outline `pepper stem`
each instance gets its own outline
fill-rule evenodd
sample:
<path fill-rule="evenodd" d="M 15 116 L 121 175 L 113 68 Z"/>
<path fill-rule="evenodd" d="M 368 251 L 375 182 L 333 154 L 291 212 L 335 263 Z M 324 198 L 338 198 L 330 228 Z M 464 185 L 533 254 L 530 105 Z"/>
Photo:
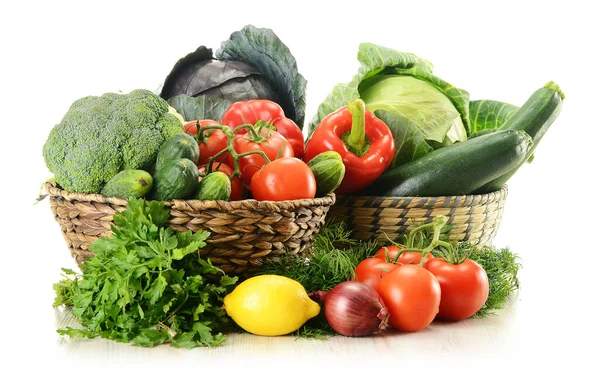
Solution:
<path fill-rule="evenodd" d="M 367 144 L 365 133 L 365 119 L 366 107 L 364 101 L 359 98 L 351 101 L 347 104 L 348 111 L 352 116 L 352 127 L 350 133 L 346 139 L 346 143 L 351 152 L 357 155 L 363 155 L 365 152 L 365 148 Z"/>

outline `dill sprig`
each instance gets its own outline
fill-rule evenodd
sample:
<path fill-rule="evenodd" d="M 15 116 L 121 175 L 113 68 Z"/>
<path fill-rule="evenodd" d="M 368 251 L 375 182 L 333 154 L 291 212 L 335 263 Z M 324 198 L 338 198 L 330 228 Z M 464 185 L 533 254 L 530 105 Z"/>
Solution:
<path fill-rule="evenodd" d="M 338 284 L 352 279 L 355 267 L 364 259 L 374 254 L 378 247 L 374 241 L 366 242 L 350 238 L 351 232 L 343 222 L 334 222 L 328 221 L 316 236 L 311 253 L 306 256 L 285 256 L 275 261 L 271 261 L 262 267 L 259 274 L 276 274 L 296 280 L 303 285 L 307 292 L 320 291 L 328 291 Z"/>

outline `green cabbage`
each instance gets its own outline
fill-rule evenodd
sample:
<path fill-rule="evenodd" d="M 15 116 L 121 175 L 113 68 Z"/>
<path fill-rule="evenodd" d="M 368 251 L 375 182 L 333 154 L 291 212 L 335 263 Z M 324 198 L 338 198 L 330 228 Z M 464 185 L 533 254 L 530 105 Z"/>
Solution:
<path fill-rule="evenodd" d="M 343 106 L 353 99 L 362 98 L 368 109 L 385 122 L 391 130 L 396 142 L 396 155 L 390 168 L 418 158 L 439 147 L 466 140 L 471 130 L 469 122 L 469 93 L 433 75 L 433 67 L 431 63 L 413 54 L 400 52 L 370 43 L 359 44 L 358 59 L 361 65 L 358 72 L 348 84 L 338 84 L 319 107 L 317 113 L 309 125 L 310 132 L 329 114 Z"/>
<path fill-rule="evenodd" d="M 406 117 L 418 126 L 426 138 L 439 143 L 445 142 L 450 143 L 466 140 L 466 131 L 459 112 L 449 99 L 442 93 L 429 83 L 411 76 L 403 75 L 377 75 L 362 82 L 359 86 L 360 97 L 364 100 L 368 109 L 372 111 L 382 110 Z"/>

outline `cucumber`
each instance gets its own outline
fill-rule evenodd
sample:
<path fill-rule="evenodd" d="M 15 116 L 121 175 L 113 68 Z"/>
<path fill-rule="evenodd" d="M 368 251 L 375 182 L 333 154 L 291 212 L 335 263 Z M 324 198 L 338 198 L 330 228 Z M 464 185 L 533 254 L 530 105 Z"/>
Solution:
<path fill-rule="evenodd" d="M 166 161 L 161 169 L 158 169 L 154 178 L 154 187 L 152 192 L 151 199 L 165 201 L 176 199 L 184 199 L 192 196 L 198 186 L 198 179 L 199 175 L 197 165 L 189 159 L 184 158 L 174 160 Z"/>
<path fill-rule="evenodd" d="M 344 178 L 345 172 L 345 167 L 341 155 L 334 151 L 327 151 L 318 155 L 309 161 L 307 164 L 313 172 L 316 182 L 317 189 L 316 192 L 316 196 L 324 196 L 338 188 Z"/>
<path fill-rule="evenodd" d="M 195 139 L 190 135 L 186 133 L 180 133 L 172 136 L 165 140 L 161 146 L 157 155 L 155 170 L 155 172 L 159 172 L 162 167 L 169 161 L 176 160 L 182 158 L 188 159 L 197 164 L 199 157 L 199 147 Z"/>
<path fill-rule="evenodd" d="M 222 200 L 229 201 L 231 194 L 231 182 L 229 178 L 225 173 L 217 171 L 218 172 L 213 172 L 205 176 L 200 182 L 195 198 L 199 200 Z"/>
<path fill-rule="evenodd" d="M 147 171 L 130 169 L 126 170 L 123 170 L 114 176 L 106 183 L 101 192 L 102 195 L 110 197 L 118 197 L 127 199 L 131 197 L 136 198 L 140 198 L 149 193 L 153 185 L 153 178 Z"/>
<path fill-rule="evenodd" d="M 504 130 L 480 136 L 437 149 L 418 159 L 402 165 L 385 173 L 361 194 L 374 195 L 407 196 L 435 196 L 464 195 L 470 193 L 507 172 L 526 159 L 527 153 L 532 144 L 532 139 L 525 131 Z"/>
<path fill-rule="evenodd" d="M 542 88 L 535 91 L 520 109 L 507 120 L 498 130 L 522 130 L 528 133 L 532 137 L 533 145 L 529 150 L 525 160 L 524 160 L 506 173 L 484 185 L 475 192 L 479 193 L 486 193 L 498 190 L 510 179 L 527 160 L 532 160 L 533 154 L 535 149 L 552 123 L 556 120 L 561 111 L 564 98 L 564 94 L 556 83 L 550 81 Z"/>

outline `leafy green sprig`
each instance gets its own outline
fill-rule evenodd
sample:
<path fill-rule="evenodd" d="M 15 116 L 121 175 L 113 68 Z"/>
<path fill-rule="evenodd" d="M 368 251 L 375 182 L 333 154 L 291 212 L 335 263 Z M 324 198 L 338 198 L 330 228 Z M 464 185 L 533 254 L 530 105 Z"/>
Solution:
<path fill-rule="evenodd" d="M 62 335 L 93 338 L 98 336 L 120 342 L 131 342 L 135 345 L 148 347 L 167 342 L 175 347 L 218 346 L 226 340 L 221 332 L 230 322 L 223 307 L 223 299 L 237 281 L 237 277 L 230 277 L 199 256 L 198 249 L 204 247 L 209 233 L 200 231 L 193 234 L 189 231 L 177 233 L 165 225 L 170 212 L 161 202 L 130 198 L 126 210 L 115 213 L 111 236 L 96 239 L 88 249 L 96 254 L 82 265 L 82 274 L 63 268 L 64 279 L 53 286 L 56 293 L 54 306 L 71 306 L 73 314 L 82 325 L 81 329 L 69 327 L 57 331 Z"/>

